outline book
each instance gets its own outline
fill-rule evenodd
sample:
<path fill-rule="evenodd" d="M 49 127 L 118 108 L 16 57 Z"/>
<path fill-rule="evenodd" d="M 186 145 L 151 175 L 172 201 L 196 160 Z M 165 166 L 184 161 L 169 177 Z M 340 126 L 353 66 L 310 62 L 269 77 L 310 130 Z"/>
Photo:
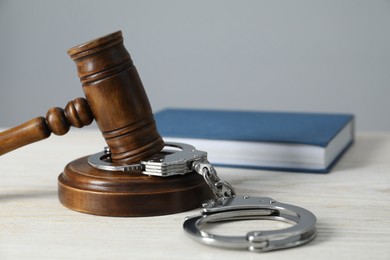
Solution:
<path fill-rule="evenodd" d="M 305 113 L 291 112 L 268 112 L 190 109 L 166 109 L 156 113 L 155 117 L 158 131 L 166 142 L 179 142 L 193 145 L 196 149 L 206 151 L 208 155 L 208 159 L 214 166 L 247 168 L 303 172 L 328 173 L 342 155 L 354 141 L 354 115 L 348 114 Z"/>

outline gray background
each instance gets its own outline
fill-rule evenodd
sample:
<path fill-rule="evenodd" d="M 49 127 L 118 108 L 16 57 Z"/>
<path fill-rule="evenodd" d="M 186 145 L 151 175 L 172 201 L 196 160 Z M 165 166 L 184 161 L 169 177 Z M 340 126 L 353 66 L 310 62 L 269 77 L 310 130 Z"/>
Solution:
<path fill-rule="evenodd" d="M 101 1 L 0 0 L 0 126 L 6 127 L 16 125 L 37 116 L 44 115 L 51 106 L 64 107 L 68 101 L 83 95 L 76 73 L 75 65 L 67 55 L 66 51 L 73 46 L 121 29 L 125 39 L 125 45 L 137 66 L 154 111 L 167 107 L 213 108 L 224 109 L 289 111 L 336 112 L 356 114 L 358 131 L 390 131 L 390 123 L 388 119 L 390 90 L 390 1 L 353 1 L 349 0 L 315 1 Z"/>

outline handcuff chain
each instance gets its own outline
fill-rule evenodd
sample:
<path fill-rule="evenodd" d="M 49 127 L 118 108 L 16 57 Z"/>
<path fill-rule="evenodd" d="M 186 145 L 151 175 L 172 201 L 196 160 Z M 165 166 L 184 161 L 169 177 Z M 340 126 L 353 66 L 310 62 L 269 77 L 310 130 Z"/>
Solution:
<path fill-rule="evenodd" d="M 231 198 L 235 197 L 236 194 L 234 189 L 231 184 L 226 181 L 221 180 L 218 176 L 216 171 L 212 165 L 211 165 L 208 161 L 205 160 L 201 161 L 195 161 L 192 165 L 193 170 L 199 174 L 201 174 L 217 198 Z"/>

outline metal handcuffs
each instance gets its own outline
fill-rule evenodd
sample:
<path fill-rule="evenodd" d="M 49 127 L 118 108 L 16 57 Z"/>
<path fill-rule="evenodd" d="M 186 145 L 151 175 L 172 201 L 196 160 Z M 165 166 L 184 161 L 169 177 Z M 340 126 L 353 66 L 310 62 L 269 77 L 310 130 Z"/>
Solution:
<path fill-rule="evenodd" d="M 207 160 L 207 152 L 197 150 L 192 146 L 187 144 L 171 142 L 166 142 L 163 150 L 152 157 L 135 164 L 127 165 L 116 165 L 110 162 L 110 152 L 107 148 L 102 152 L 92 155 L 88 159 L 89 165 L 102 170 L 130 172 L 139 169 L 143 174 L 163 177 L 186 174 L 192 172 L 201 174 L 217 198 L 204 203 L 200 214 L 186 218 L 183 224 L 183 228 L 189 236 L 195 240 L 204 244 L 220 247 L 236 249 L 246 249 L 257 252 L 261 252 L 298 246 L 309 242 L 316 237 L 316 218 L 314 214 L 307 210 L 296 206 L 277 202 L 271 198 L 263 197 L 236 196 L 234 189 L 229 183 L 220 179 L 212 166 Z M 223 236 L 206 232 L 203 228 L 207 223 L 213 223 L 251 219 L 283 221 L 294 225 L 281 230 L 251 231 L 242 236 Z"/>
<path fill-rule="evenodd" d="M 102 152 L 91 155 L 88 159 L 89 164 L 94 167 L 102 170 L 115 171 L 130 172 L 136 170 L 141 170 L 143 174 L 164 177 L 175 175 L 182 175 L 193 171 L 191 168 L 191 164 L 196 161 L 200 161 L 207 160 L 207 153 L 202 151 L 197 150 L 192 146 L 187 144 L 170 142 L 166 142 L 164 148 L 158 153 L 146 160 L 143 160 L 139 163 L 128 165 L 116 165 L 111 162 L 111 153 L 107 146 Z"/>
<path fill-rule="evenodd" d="M 259 197 L 237 196 L 230 198 L 220 198 L 204 204 L 201 214 L 191 217 L 187 217 L 183 225 L 184 229 L 190 237 L 199 242 L 209 245 L 233 249 L 246 249 L 256 252 L 261 252 L 298 246 L 307 243 L 316 237 L 316 217 L 309 211 L 299 207 L 287 204 L 277 202 L 270 198 L 266 197 Z M 239 220 L 273 220 L 287 222 L 295 225 L 288 228 L 278 230 L 256 231 L 251 231 L 242 236 L 223 236 L 209 233 L 201 229 L 208 223 L 214 223 Z"/>

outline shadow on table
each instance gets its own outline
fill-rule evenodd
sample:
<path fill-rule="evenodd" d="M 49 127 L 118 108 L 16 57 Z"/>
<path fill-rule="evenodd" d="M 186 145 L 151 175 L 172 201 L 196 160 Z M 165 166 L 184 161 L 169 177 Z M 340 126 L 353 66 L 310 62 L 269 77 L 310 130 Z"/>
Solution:
<path fill-rule="evenodd" d="M 27 191 L 22 191 L 15 193 L 16 192 L 9 194 L 1 194 L 0 197 L 0 203 L 2 202 L 18 200 L 25 199 L 31 199 L 44 198 L 57 197 L 57 193 L 58 194 L 56 190 L 48 191 L 39 191 L 25 190 Z"/>
<path fill-rule="evenodd" d="M 383 158 L 384 154 L 383 151 L 385 151 L 387 144 L 381 136 L 373 135 L 371 136 L 364 136 L 360 138 L 356 138 L 355 142 L 351 146 L 343 155 L 339 160 L 331 172 L 342 170 L 358 168 L 366 166 L 371 164 Z"/>

